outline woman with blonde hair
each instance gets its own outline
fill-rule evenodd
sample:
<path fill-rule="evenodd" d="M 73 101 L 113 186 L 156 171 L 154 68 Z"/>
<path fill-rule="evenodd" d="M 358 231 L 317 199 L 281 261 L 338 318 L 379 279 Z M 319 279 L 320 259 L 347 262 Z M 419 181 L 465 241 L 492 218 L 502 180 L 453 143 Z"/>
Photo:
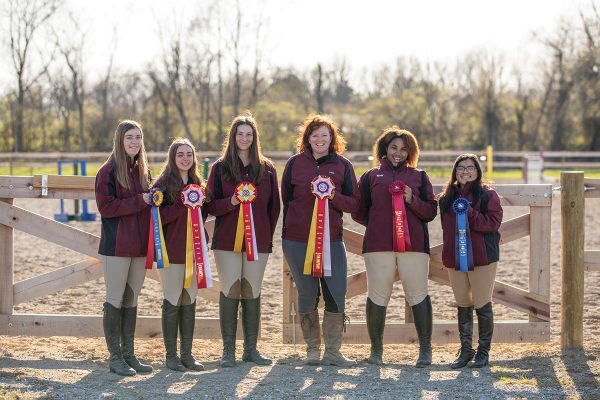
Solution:
<path fill-rule="evenodd" d="M 244 341 L 243 361 L 269 366 L 273 361 L 262 356 L 257 349 L 257 342 L 261 316 L 260 298 L 262 282 L 269 255 L 272 251 L 272 241 L 280 210 L 280 197 L 276 171 L 271 161 L 262 154 L 258 124 L 249 112 L 233 119 L 227 136 L 224 141 L 222 155 L 212 166 L 207 187 L 212 199 L 207 208 L 209 213 L 216 217 L 215 226 L 211 246 L 213 250 L 221 286 L 219 306 L 220 322 L 223 344 L 222 367 L 235 367 L 235 347 L 239 302 L 242 307 L 242 322 Z"/>
<path fill-rule="evenodd" d="M 138 122 L 127 120 L 120 122 L 115 131 L 112 153 L 96 174 L 95 189 L 97 207 L 101 216 L 101 233 L 99 254 L 102 261 L 106 288 L 106 299 L 104 306 L 103 327 L 109 354 L 109 370 L 120 375 L 130 376 L 140 372 L 152 372 L 152 366 L 141 364 L 134 354 L 134 337 L 137 314 L 137 300 L 145 278 L 145 265 L 148 242 L 150 212 L 148 191 L 151 179 L 144 146 L 142 129 Z"/>

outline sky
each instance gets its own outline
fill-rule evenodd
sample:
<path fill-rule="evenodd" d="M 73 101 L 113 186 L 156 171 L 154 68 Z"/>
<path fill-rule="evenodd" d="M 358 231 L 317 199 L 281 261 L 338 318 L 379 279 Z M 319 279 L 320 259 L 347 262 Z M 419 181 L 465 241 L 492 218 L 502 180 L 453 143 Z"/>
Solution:
<path fill-rule="evenodd" d="M 383 63 L 391 63 L 399 56 L 414 56 L 422 60 L 452 62 L 469 52 L 484 49 L 526 63 L 541 49 L 532 36 L 532 31 L 551 33 L 562 16 L 577 18 L 577 9 L 593 1 L 573 0 L 410 0 L 370 0 L 366 1 L 342 0 L 240 0 L 243 8 L 251 8 L 256 12 L 263 9 L 267 30 L 266 52 L 268 66 L 291 66 L 306 68 L 321 62 L 326 64 L 345 56 L 354 71 L 364 68 L 374 69 Z M 157 35 L 159 22 L 169 18 L 185 24 L 204 0 L 67 0 L 67 7 L 73 10 L 86 29 L 87 46 L 85 52 L 86 68 L 92 78 L 106 68 L 115 29 L 117 33 L 115 65 L 120 71 L 139 70 L 157 58 L 161 49 Z M 10 65 L 5 62 L 0 71 L 0 81 L 10 73 Z"/>

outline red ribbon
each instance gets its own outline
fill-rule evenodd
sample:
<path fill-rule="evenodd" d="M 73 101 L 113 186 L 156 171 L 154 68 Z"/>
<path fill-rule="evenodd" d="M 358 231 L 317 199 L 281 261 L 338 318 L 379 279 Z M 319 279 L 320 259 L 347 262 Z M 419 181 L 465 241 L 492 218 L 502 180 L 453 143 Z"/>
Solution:
<path fill-rule="evenodd" d="M 327 198 L 317 198 L 316 232 L 315 251 L 314 255 L 313 266 L 313 277 L 323 277 L 323 254 L 324 240 L 325 218 L 325 207 Z"/>
<path fill-rule="evenodd" d="M 393 214 L 393 222 L 394 240 L 393 244 L 395 252 L 406 252 L 412 250 L 406 214 L 406 210 L 403 196 L 406 186 L 402 181 L 397 181 L 390 184 L 389 191 L 392 196 Z"/>
<path fill-rule="evenodd" d="M 192 234 L 194 251 L 196 263 L 197 283 L 197 288 L 207 288 L 206 278 L 204 274 L 204 266 L 203 259 L 204 261 L 202 246 L 201 234 L 200 215 L 199 208 L 191 210 Z"/>

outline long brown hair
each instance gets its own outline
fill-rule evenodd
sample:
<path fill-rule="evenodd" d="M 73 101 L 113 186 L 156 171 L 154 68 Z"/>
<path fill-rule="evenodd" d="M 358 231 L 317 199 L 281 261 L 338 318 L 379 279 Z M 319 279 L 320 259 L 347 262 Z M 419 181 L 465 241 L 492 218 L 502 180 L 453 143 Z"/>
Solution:
<path fill-rule="evenodd" d="M 476 168 L 477 173 L 477 177 L 472 186 L 473 202 L 475 204 L 479 198 L 481 190 L 491 188 L 491 184 L 483 177 L 482 168 L 477 155 L 470 153 L 458 155 L 454 163 L 451 176 L 445 185 L 444 189 L 438 196 L 439 205 L 442 212 L 448 212 L 452 206 L 452 204 L 457 197 L 458 191 L 458 185 L 454 185 L 457 181 L 457 174 L 456 170 L 460 162 L 468 159 L 472 160 Z"/>
<path fill-rule="evenodd" d="M 230 126 L 229 132 L 223 143 L 222 153 L 220 159 L 222 162 L 222 173 L 225 179 L 232 182 L 238 182 L 242 181 L 240 171 L 242 167 L 238 154 L 238 150 L 236 144 L 236 137 L 238 126 L 245 125 L 251 127 L 253 135 L 253 140 L 249 150 L 249 161 L 252 172 L 252 181 L 256 186 L 262 181 L 264 172 L 267 166 L 273 167 L 271 160 L 264 156 L 261 149 L 257 123 L 249 111 L 234 118 Z"/>
<path fill-rule="evenodd" d="M 414 168 L 418 167 L 417 166 L 420 152 L 418 142 L 415 136 L 410 131 L 401 129 L 396 126 L 392 126 L 383 130 L 381 134 L 376 141 L 374 147 L 374 151 L 376 154 L 378 160 L 381 160 L 387 156 L 387 148 L 394 139 L 399 138 L 403 141 L 408 153 L 406 161 L 407 166 Z"/>
<path fill-rule="evenodd" d="M 134 158 L 138 165 L 140 185 L 145 192 L 149 187 L 149 174 L 148 163 L 143 138 L 143 132 L 141 126 L 138 122 L 131 120 L 123 120 L 118 125 L 114 133 L 113 149 L 109 157 L 105 163 L 112 162 L 116 173 L 116 179 L 124 188 L 131 189 L 128 170 L 129 166 L 128 156 L 125 150 L 124 143 L 125 134 L 132 129 L 138 129 L 142 136 L 142 140 L 139 152 Z"/>
<path fill-rule="evenodd" d="M 193 184 L 202 185 L 202 179 L 199 172 L 196 155 L 196 150 L 190 141 L 186 138 L 177 138 L 172 141 L 168 151 L 168 156 L 162 168 L 157 181 L 160 181 L 160 185 L 164 190 L 165 197 L 169 203 L 173 204 L 186 184 Z M 192 150 L 193 158 L 193 162 L 188 172 L 188 182 L 185 184 L 182 180 L 181 175 L 176 164 L 176 156 L 179 146 L 188 145 Z"/>
<path fill-rule="evenodd" d="M 329 153 L 333 152 L 340 154 L 344 152 L 346 147 L 346 141 L 336 123 L 330 119 L 320 115 L 315 115 L 307 117 L 301 126 L 296 141 L 296 148 L 299 154 L 310 148 L 309 137 L 315 130 L 322 126 L 326 126 L 328 129 L 331 136 L 331 140 L 329 148 Z"/>

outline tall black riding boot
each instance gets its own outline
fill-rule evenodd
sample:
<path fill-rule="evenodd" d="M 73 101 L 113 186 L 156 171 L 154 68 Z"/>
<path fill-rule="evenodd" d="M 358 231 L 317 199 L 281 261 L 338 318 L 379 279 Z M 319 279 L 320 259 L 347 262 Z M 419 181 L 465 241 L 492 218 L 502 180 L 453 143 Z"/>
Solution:
<path fill-rule="evenodd" d="M 153 368 L 149 365 L 143 364 L 138 360 L 134 353 L 134 340 L 137 316 L 137 307 L 121 307 L 121 314 L 122 319 L 121 324 L 121 349 L 123 358 L 126 363 L 138 373 L 147 373 L 152 372 Z"/>
<path fill-rule="evenodd" d="M 169 369 L 185 373 L 186 369 L 177 355 L 177 336 L 179 320 L 179 306 L 172 305 L 168 300 L 164 299 L 163 301 L 162 314 L 162 322 L 163 336 L 166 353 L 166 365 Z"/>
<path fill-rule="evenodd" d="M 221 367 L 235 367 L 235 351 L 238 313 L 239 299 L 233 299 L 226 297 L 221 291 L 220 295 L 219 306 L 220 324 L 223 343 L 223 354 L 221 360 Z"/>
<path fill-rule="evenodd" d="M 268 365 L 272 364 L 272 360 L 262 356 L 257 349 L 257 343 L 260 324 L 260 319 L 261 315 L 260 308 L 260 297 L 253 299 L 241 299 L 242 309 L 242 319 L 244 338 L 244 350 L 242 360 L 248 362 L 253 362 L 259 365 Z"/>
<path fill-rule="evenodd" d="M 451 369 L 457 369 L 466 366 L 475 354 L 475 352 L 472 347 L 473 325 L 473 306 L 469 307 L 458 307 L 458 326 L 461 345 L 458 358 L 451 364 Z"/>
<path fill-rule="evenodd" d="M 477 351 L 473 360 L 469 362 L 468 366 L 471 368 L 480 368 L 488 365 L 489 357 L 489 352 L 491 345 L 494 324 L 493 319 L 493 312 L 492 303 L 490 302 L 475 310 L 478 318 L 478 323 L 479 341 Z"/>
<path fill-rule="evenodd" d="M 412 310 L 419 343 L 419 357 L 416 363 L 416 368 L 422 368 L 431 365 L 432 359 L 431 337 L 432 333 L 432 307 L 430 297 L 428 294 L 423 301 L 416 305 L 412 306 Z"/>
<path fill-rule="evenodd" d="M 370 298 L 367 298 L 366 307 L 367 326 L 371 343 L 371 351 L 370 356 L 367 361 L 371 364 L 382 365 L 383 363 L 382 356 L 383 358 L 383 335 L 384 331 L 387 307 L 377 305 L 372 302 Z"/>
<path fill-rule="evenodd" d="M 105 338 L 109 354 L 109 370 L 119 375 L 126 376 L 131 376 L 136 375 L 136 371 L 129 366 L 123 358 L 120 345 L 121 327 L 121 309 L 115 307 L 106 301 L 103 306 L 103 325 Z"/>
<path fill-rule="evenodd" d="M 204 367 L 202 364 L 196 361 L 192 354 L 193 337 L 195 322 L 195 317 L 196 301 L 189 305 L 183 305 L 179 307 L 180 311 L 179 321 L 180 343 L 180 361 L 187 369 L 195 371 L 203 371 Z"/>

